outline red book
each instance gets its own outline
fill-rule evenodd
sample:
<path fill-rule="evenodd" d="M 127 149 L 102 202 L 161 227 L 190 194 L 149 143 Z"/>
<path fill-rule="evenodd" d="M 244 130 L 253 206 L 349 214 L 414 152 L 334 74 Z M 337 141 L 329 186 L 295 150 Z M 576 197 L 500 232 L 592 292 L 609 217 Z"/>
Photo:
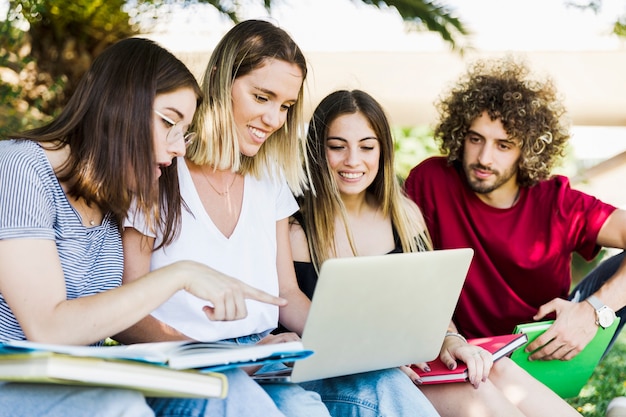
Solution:
<path fill-rule="evenodd" d="M 453 370 L 448 369 L 446 365 L 438 358 L 427 363 L 432 371 L 425 372 L 413 365 L 412 368 L 420 377 L 423 384 L 431 384 L 455 382 L 463 382 L 468 380 L 467 364 L 458 361 L 457 367 Z M 490 352 L 493 356 L 494 362 L 503 357 L 509 355 L 516 349 L 524 345 L 528 339 L 525 334 L 512 334 L 481 338 L 469 339 L 468 343 L 479 346 Z"/>

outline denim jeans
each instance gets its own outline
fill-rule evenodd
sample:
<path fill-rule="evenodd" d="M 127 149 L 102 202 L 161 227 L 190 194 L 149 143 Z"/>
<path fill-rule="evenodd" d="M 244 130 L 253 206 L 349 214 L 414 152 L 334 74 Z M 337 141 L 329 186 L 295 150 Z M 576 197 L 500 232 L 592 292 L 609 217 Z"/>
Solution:
<path fill-rule="evenodd" d="M 301 383 L 302 388 L 318 392 L 332 415 L 338 417 L 395 417 L 400 416 L 423 417 L 438 417 L 439 415 L 427 398 L 399 368 L 388 369 Z"/>
<path fill-rule="evenodd" d="M 80 387 L 44 384 L 0 383 L 0 417 L 125 417 L 154 417 L 154 413 L 147 404 L 145 398 L 138 392 L 129 390 L 105 388 Z"/>
<path fill-rule="evenodd" d="M 620 253 L 604 260 L 585 277 L 581 281 L 572 291 L 569 298 L 570 300 L 579 302 L 585 299 L 594 293 L 616 272 L 624 258 L 626 251 Z M 626 322 L 626 306 L 615 312 L 620 319 L 617 329 L 604 354 L 606 355 L 619 335 Z"/>
<path fill-rule="evenodd" d="M 306 390 L 298 384 L 286 383 L 273 383 L 260 385 L 273 401 L 280 411 L 288 417 L 330 417 L 329 411 L 324 404 L 320 396 L 317 392 Z M 256 344 L 270 332 L 266 332 L 261 334 L 255 334 L 226 340 L 224 341 L 244 345 L 247 344 Z M 278 363 L 265 365 L 264 370 L 270 370 L 285 366 Z M 263 415 L 261 414 L 249 414 L 252 415 Z"/>
<path fill-rule="evenodd" d="M 272 400 L 262 388 L 241 369 L 232 369 L 221 372 L 228 377 L 228 396 L 224 399 L 210 399 L 206 400 L 198 399 L 147 398 L 147 401 L 157 417 L 207 417 L 220 416 L 229 417 L 252 416 L 275 417 L 284 417 L 284 414 L 280 412 Z"/>
<path fill-rule="evenodd" d="M 228 378 L 229 389 L 227 399 L 145 398 L 141 393 L 130 390 L 106 388 L 65 386 L 58 385 L 38 384 L 0 383 L 0 417 L 204 417 L 223 416 L 236 417 L 245 416 L 284 417 L 264 390 L 243 371 L 238 368 L 224 372 Z"/>
<path fill-rule="evenodd" d="M 404 373 L 397 368 L 375 371 L 296 384 L 290 383 L 271 383 L 261 384 L 282 412 L 287 416 L 304 416 L 302 417 L 329 415 L 336 417 L 439 417 L 439 415 L 423 394 Z M 255 343 L 265 335 L 253 335 L 235 339 L 236 343 Z M 263 371 L 276 370 L 282 364 L 270 364 L 263 367 Z"/>

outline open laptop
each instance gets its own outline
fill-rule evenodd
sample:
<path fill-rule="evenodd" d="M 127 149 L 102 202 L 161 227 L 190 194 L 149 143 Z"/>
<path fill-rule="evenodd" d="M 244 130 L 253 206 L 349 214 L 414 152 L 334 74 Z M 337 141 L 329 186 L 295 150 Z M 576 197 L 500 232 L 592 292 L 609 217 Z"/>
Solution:
<path fill-rule="evenodd" d="M 424 252 L 328 259 L 322 266 L 302 338 L 303 347 L 314 352 L 312 356 L 294 363 L 293 368 L 279 373 L 258 374 L 253 377 L 260 382 L 301 382 L 395 367 L 432 360 L 437 357 L 463 285 L 473 254 L 473 249 L 465 248 Z"/>

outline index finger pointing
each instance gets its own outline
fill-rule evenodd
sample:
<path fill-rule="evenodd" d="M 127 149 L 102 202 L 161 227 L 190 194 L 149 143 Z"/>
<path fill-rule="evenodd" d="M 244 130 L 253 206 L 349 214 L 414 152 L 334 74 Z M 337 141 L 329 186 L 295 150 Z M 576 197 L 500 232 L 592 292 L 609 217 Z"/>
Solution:
<path fill-rule="evenodd" d="M 287 305 L 287 300 L 283 298 L 272 295 L 263 291 L 250 286 L 244 284 L 244 296 L 246 299 L 250 299 L 269 304 L 275 305 L 281 307 Z"/>

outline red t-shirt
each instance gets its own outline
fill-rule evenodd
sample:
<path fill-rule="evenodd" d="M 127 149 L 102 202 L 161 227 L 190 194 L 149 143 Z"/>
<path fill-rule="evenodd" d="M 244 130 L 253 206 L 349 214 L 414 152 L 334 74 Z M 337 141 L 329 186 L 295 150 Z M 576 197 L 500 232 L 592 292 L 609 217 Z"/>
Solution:
<path fill-rule="evenodd" d="M 530 187 L 522 187 L 517 203 L 509 209 L 494 208 L 482 202 L 468 186 L 462 171 L 448 165 L 444 157 L 433 157 L 421 163 L 411 171 L 405 183 L 406 192 L 421 208 L 436 249 L 471 247 L 475 252 L 455 313 L 454 320 L 461 333 L 471 338 L 510 333 L 517 323 L 530 322 L 540 306 L 556 297 L 567 298 L 571 282 L 571 254 L 577 252 L 588 260 L 596 256 L 600 248 L 596 243 L 598 232 L 608 217 L 616 208 L 584 193 L 571 189 L 567 177 L 557 176 Z"/>

